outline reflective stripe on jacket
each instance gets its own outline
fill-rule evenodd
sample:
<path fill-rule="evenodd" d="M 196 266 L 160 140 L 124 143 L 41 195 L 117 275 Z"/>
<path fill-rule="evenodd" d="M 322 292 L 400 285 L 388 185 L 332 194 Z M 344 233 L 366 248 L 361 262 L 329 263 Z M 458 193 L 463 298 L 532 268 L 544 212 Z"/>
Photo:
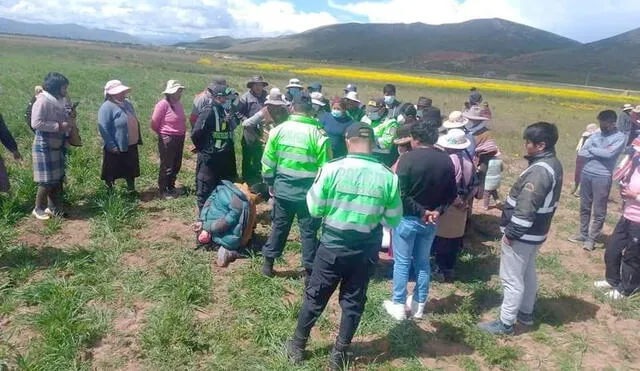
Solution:
<path fill-rule="evenodd" d="M 560 198 L 563 175 L 563 169 L 561 164 L 557 159 L 554 151 L 546 151 L 529 159 L 530 166 L 522 173 L 511 189 L 505 203 L 501 221 L 501 229 L 508 239 L 521 241 L 526 243 L 538 245 L 545 241 Z"/>
<path fill-rule="evenodd" d="M 330 141 L 321 128 L 319 122 L 309 117 L 297 115 L 291 115 L 288 120 L 270 131 L 262 159 L 262 172 L 265 182 L 274 186 L 275 196 L 281 198 L 292 201 L 303 201 L 317 174 L 318 169 L 331 158 Z"/>

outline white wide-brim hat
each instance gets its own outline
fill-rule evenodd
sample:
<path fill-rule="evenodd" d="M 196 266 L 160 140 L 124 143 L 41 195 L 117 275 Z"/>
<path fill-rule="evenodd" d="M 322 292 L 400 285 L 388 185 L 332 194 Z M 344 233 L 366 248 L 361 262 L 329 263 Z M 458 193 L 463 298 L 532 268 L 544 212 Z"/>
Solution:
<path fill-rule="evenodd" d="M 358 98 L 358 93 L 354 91 L 351 91 L 346 94 L 345 99 L 361 104 L 361 102 Z"/>
<path fill-rule="evenodd" d="M 442 126 L 446 129 L 452 129 L 464 127 L 469 121 L 467 118 L 463 117 L 463 116 L 462 112 L 458 111 L 454 111 L 449 114 L 448 120 L 444 121 Z"/>
<path fill-rule="evenodd" d="M 104 94 L 105 98 L 109 95 L 117 95 L 124 92 L 131 91 L 131 88 L 125 85 L 119 80 L 109 80 L 105 85 L 104 90 Z"/>
<path fill-rule="evenodd" d="M 168 95 L 174 94 L 180 90 L 180 89 L 184 89 L 184 86 L 180 84 L 180 82 L 176 80 L 169 80 L 166 85 L 166 89 L 161 93 L 166 94 L 170 94 Z"/>
<path fill-rule="evenodd" d="M 286 87 L 287 89 L 292 88 L 299 88 L 304 89 L 304 85 L 303 87 L 300 80 L 296 78 L 293 78 L 289 80 L 289 84 Z"/>
<path fill-rule="evenodd" d="M 323 94 L 319 92 L 314 92 L 310 94 L 310 95 L 312 102 L 312 104 L 315 104 L 321 106 L 325 106 L 326 104 L 322 101 L 323 97 Z"/>
<path fill-rule="evenodd" d="M 464 149 L 468 148 L 471 144 L 469 140 L 465 135 L 464 131 L 460 129 L 451 129 L 447 134 L 440 137 L 437 142 L 438 145 L 444 148 L 455 149 Z"/>

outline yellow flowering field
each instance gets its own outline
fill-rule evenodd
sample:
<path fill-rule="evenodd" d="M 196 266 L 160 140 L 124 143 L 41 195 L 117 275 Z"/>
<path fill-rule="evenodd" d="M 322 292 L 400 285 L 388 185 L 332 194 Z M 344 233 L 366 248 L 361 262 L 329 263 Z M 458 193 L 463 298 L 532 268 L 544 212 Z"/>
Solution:
<path fill-rule="evenodd" d="M 571 88 L 548 87 L 536 85 L 518 84 L 505 82 L 477 81 L 468 81 L 457 79 L 427 77 L 387 72 L 383 72 L 342 68 L 307 68 L 293 70 L 289 72 L 307 75 L 364 80 L 382 82 L 391 82 L 421 85 L 439 88 L 468 90 L 470 86 L 474 86 L 483 91 L 492 91 L 510 93 L 517 93 L 571 99 L 595 101 L 607 101 L 618 102 L 628 100 L 632 98 L 638 100 L 640 97 L 631 97 L 627 95 L 606 93 L 590 90 Z"/>

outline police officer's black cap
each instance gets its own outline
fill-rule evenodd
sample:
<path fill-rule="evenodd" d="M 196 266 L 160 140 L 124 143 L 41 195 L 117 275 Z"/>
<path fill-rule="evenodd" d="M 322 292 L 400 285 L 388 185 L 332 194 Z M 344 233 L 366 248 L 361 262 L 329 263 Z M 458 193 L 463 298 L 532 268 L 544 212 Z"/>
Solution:
<path fill-rule="evenodd" d="M 216 76 L 212 78 L 211 83 L 211 84 L 227 86 L 228 85 L 226 80 L 224 77 Z"/>
<path fill-rule="evenodd" d="M 308 89 L 312 91 L 319 92 L 322 90 L 322 84 L 319 82 L 312 82 L 308 87 Z"/>
<path fill-rule="evenodd" d="M 234 90 L 230 88 L 225 85 L 213 84 L 213 83 L 208 86 L 208 90 L 210 91 L 213 96 L 229 96 L 234 94 Z"/>
<path fill-rule="evenodd" d="M 311 98 L 309 94 L 305 92 L 301 92 L 301 93 L 292 98 L 292 104 L 295 110 L 301 111 L 305 112 L 311 110 L 312 106 L 312 102 Z"/>
<path fill-rule="evenodd" d="M 374 135 L 373 130 L 369 124 L 361 122 L 351 124 L 346 130 L 345 133 L 345 139 L 358 138 L 364 138 L 369 139 L 373 141 Z"/>

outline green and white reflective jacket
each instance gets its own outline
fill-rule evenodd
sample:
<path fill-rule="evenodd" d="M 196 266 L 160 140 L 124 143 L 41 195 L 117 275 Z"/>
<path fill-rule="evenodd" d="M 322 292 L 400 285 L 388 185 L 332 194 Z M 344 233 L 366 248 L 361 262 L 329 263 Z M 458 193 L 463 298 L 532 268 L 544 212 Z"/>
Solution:
<path fill-rule="evenodd" d="M 368 116 L 364 116 L 361 121 L 370 125 L 374 132 L 376 146 L 373 150 L 374 153 L 378 153 L 389 154 L 393 146 L 393 141 L 396 135 L 396 131 L 399 125 L 395 118 L 386 116 L 378 120 L 372 121 Z"/>
<path fill-rule="evenodd" d="M 323 230 L 321 241 L 326 247 L 358 249 L 381 243 L 381 224 L 392 228 L 398 225 L 403 214 L 398 177 L 371 155 L 350 154 L 343 158 L 332 161 L 323 166 L 307 195 L 307 205 L 311 215 L 323 219 Z"/>
<path fill-rule="evenodd" d="M 297 115 L 291 115 L 288 120 L 271 130 L 268 137 L 262 159 L 262 176 L 268 184 L 274 186 L 275 197 L 293 201 L 304 201 L 305 196 L 322 165 L 331 159 L 331 148 L 329 139 L 322 129 L 318 121 L 309 117 Z"/>

